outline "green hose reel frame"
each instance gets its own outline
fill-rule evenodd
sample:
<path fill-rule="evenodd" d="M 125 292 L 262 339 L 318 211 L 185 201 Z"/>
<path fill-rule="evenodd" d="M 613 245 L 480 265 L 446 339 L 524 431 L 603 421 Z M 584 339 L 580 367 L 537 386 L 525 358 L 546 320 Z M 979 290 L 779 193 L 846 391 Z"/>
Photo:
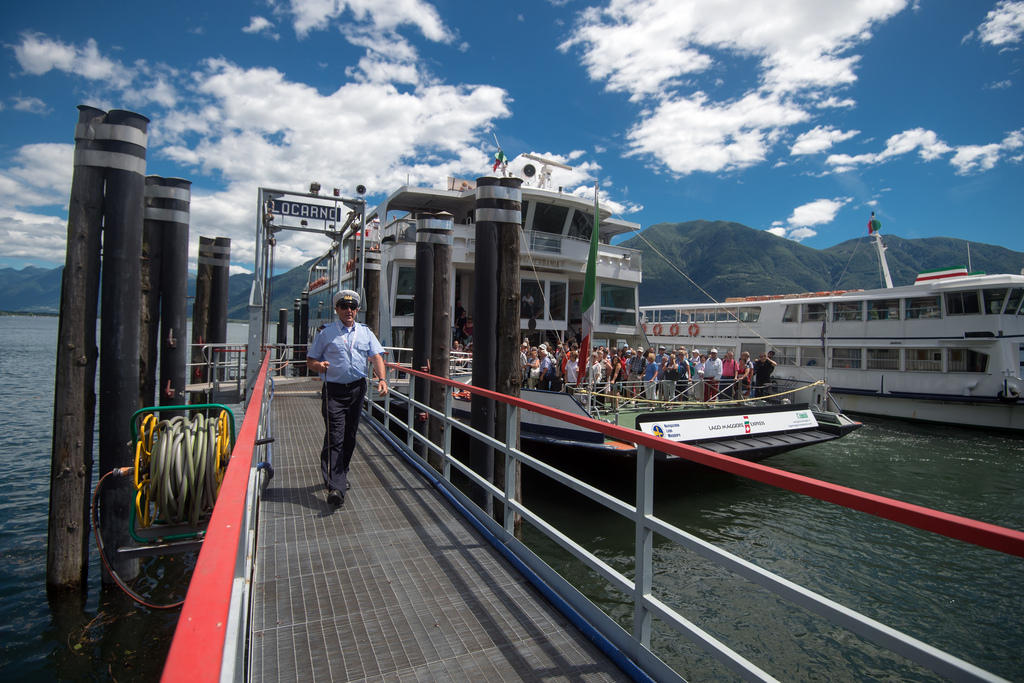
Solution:
<path fill-rule="evenodd" d="M 136 528 L 137 519 L 134 489 L 130 506 L 129 527 L 130 536 L 137 542 L 144 544 L 197 538 L 205 534 L 204 528 L 197 530 L 186 524 L 170 524 L 154 521 L 152 529 L 160 525 L 162 533 L 156 535 L 151 532 L 140 534 Z M 199 404 L 145 407 L 135 411 L 130 419 L 130 424 L 132 435 L 132 452 L 134 453 L 138 445 L 140 418 L 145 415 L 167 411 L 190 412 L 201 410 L 206 410 L 209 419 L 209 411 L 217 409 L 227 413 L 230 427 L 229 444 L 229 452 L 233 450 L 236 435 L 234 415 L 232 410 L 224 404 L 207 403 Z"/>

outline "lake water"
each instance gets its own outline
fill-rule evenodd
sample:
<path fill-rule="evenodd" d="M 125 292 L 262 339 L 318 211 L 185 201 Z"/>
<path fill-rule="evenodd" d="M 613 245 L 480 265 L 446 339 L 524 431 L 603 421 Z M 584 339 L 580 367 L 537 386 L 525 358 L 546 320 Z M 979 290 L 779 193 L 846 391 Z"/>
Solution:
<path fill-rule="evenodd" d="M 750 561 L 1009 679 L 1024 679 L 1024 561 L 898 525 L 719 472 L 677 463 L 657 468 L 655 514 Z M 159 676 L 177 616 L 137 606 L 114 589 L 101 589 L 96 547 L 92 544 L 88 598 L 48 601 L 45 588 L 46 547 L 55 346 L 57 318 L 0 317 L 0 458 L 5 492 L 0 501 L 0 676 L 5 680 L 154 680 Z M 1024 438 L 949 427 L 866 418 L 866 426 L 840 441 L 771 457 L 766 465 L 1016 529 L 1024 529 Z M 670 544 L 656 541 L 654 594 L 782 680 L 931 680 L 931 675 L 862 643 L 857 637 L 806 613 Z M 558 521 L 570 536 L 622 571 L 631 572 L 633 527 L 603 509 L 529 477 L 524 485 L 526 505 Z M 567 559 L 560 548 L 529 531 L 526 538 L 548 561 L 629 628 L 632 613 L 621 597 Z M 655 650 L 694 681 L 730 677 L 721 667 L 655 622 Z M 589 462 L 572 466 L 583 476 L 628 500 L 632 497 L 632 465 Z M 154 597 L 180 597 L 188 558 L 148 562 L 141 583 L 179 585 Z M 245 342 L 246 326 L 230 324 L 228 342 Z"/>

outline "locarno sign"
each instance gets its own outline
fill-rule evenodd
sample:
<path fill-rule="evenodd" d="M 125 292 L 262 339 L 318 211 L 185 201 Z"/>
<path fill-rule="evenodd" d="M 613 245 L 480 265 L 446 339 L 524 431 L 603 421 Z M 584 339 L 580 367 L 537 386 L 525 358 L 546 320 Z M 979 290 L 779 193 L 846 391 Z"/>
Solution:
<path fill-rule="evenodd" d="M 271 204 L 271 212 L 277 216 L 292 218 L 338 222 L 338 205 L 319 205 L 279 199 L 272 199 Z"/>

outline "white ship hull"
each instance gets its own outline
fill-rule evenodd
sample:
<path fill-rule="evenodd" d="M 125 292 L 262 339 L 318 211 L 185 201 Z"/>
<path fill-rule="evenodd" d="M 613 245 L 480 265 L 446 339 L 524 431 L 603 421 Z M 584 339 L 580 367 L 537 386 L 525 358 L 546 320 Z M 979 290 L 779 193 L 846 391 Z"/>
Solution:
<path fill-rule="evenodd" d="M 754 358 L 762 351 L 774 350 L 777 363 L 773 378 L 801 382 L 826 381 L 844 411 L 998 429 L 1024 431 L 1024 403 L 1020 398 L 1024 385 L 1024 277 L 1015 275 L 979 275 L 948 278 L 888 289 L 745 298 L 716 305 L 642 306 L 642 325 L 651 343 L 677 348 L 728 351 L 749 351 Z"/>

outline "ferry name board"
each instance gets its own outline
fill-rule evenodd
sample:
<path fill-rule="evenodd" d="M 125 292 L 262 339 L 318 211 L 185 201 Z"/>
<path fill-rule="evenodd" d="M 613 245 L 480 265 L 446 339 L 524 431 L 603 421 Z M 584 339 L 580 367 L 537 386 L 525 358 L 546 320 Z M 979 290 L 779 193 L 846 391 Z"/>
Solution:
<path fill-rule="evenodd" d="M 271 210 L 274 215 L 283 217 L 338 222 L 338 205 L 320 205 L 280 199 L 272 199 L 271 204 Z"/>
<path fill-rule="evenodd" d="M 801 409 L 797 410 L 745 415 L 732 415 L 646 422 L 638 425 L 641 432 L 676 441 L 687 441 L 770 433 L 799 429 L 816 427 L 818 423 L 810 410 Z"/>

